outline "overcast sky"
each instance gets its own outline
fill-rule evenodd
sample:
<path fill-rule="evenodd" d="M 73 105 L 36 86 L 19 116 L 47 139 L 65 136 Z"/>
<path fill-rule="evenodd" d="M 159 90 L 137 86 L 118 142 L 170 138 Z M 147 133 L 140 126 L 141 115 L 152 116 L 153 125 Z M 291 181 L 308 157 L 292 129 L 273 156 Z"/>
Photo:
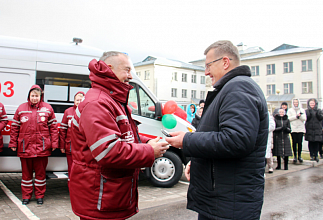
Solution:
<path fill-rule="evenodd" d="M 160 56 L 187 62 L 204 58 L 203 51 L 212 43 L 218 40 L 230 40 L 235 44 L 242 42 L 248 46 L 261 46 L 264 50 L 268 51 L 284 43 L 300 46 L 315 47 L 323 47 L 323 0 L 278 0 L 232 0 L 228 1 L 208 0 L 108 0 L 27 0 L 0 0 L 0 35 L 61 42 L 71 42 L 73 37 L 83 38 L 83 44 L 106 50 L 115 50 L 127 52 L 135 63 L 150 55 Z"/>

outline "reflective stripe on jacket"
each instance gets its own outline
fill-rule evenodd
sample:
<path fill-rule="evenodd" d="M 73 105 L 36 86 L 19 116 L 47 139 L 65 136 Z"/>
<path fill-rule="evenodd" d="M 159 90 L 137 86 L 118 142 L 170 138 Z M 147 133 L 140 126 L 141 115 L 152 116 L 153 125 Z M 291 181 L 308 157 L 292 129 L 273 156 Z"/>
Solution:
<path fill-rule="evenodd" d="M 52 108 L 49 104 L 42 101 L 42 96 L 40 102 L 33 106 L 29 100 L 29 93 L 28 95 L 28 102 L 21 104 L 16 111 L 11 126 L 10 140 L 9 144 L 9 148 L 17 148 L 17 157 L 27 158 L 38 157 L 50 156 L 53 148 L 58 148 L 58 136 L 57 121 L 54 112 Z M 31 88 L 30 92 L 34 88 L 40 88 L 36 85 Z"/>

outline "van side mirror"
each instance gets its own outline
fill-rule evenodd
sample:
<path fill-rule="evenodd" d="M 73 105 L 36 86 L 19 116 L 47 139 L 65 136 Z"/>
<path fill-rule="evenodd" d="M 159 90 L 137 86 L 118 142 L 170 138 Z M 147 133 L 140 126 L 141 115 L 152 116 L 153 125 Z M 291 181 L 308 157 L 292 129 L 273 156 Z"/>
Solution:
<path fill-rule="evenodd" d="M 162 119 L 162 103 L 158 102 L 156 103 L 155 114 L 155 119 L 160 120 Z"/>

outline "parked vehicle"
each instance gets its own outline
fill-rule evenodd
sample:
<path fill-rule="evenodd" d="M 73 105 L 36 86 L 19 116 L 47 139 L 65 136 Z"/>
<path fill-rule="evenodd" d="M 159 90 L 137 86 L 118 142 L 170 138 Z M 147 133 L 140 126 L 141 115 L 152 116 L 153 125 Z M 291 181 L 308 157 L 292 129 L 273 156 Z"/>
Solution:
<path fill-rule="evenodd" d="M 15 112 L 19 105 L 27 100 L 26 96 L 32 84 L 37 84 L 44 90 L 44 101 L 51 104 L 55 112 L 58 122 L 60 122 L 66 109 L 74 105 L 74 94 L 78 91 L 82 91 L 86 93 L 91 86 L 91 82 L 88 77 L 89 73 L 88 68 L 88 62 L 94 58 L 98 59 L 102 55 L 103 51 L 98 49 L 84 46 L 79 44 L 77 40 L 69 44 L 57 43 L 0 36 L 0 100 L 4 105 L 9 118 L 11 120 Z M 133 78 L 131 85 L 135 87 L 130 91 L 129 98 L 129 105 L 133 110 L 132 112 L 133 118 L 140 122 L 139 129 L 141 134 L 152 138 L 159 137 L 164 137 L 160 130 L 164 127 L 161 122 L 162 114 L 162 105 L 150 90 L 146 87 L 133 70 L 132 74 Z M 171 147 L 162 157 L 155 160 L 153 167 L 149 168 L 145 168 L 145 173 L 154 186 L 170 187 L 177 183 L 182 175 L 183 169 L 183 163 L 186 164 L 187 160 L 181 150 Z M 0 172 L 21 172 L 20 162 L 15 152 L 8 149 L 11 121 L 2 132 L 4 139 L 4 149 L 0 156 Z M 63 171 L 67 171 L 67 165 L 65 155 L 56 149 L 49 158 L 47 170 L 55 174 L 51 177 L 56 177 L 61 174 L 55 172 Z M 187 122 L 176 116 L 177 122 L 177 126 L 169 131 L 195 131 L 194 127 Z"/>

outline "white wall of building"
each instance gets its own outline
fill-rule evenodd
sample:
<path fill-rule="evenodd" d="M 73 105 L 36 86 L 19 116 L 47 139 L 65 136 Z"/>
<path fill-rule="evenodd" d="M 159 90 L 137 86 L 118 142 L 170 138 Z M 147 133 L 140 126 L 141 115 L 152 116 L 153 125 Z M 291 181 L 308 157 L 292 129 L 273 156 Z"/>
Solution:
<path fill-rule="evenodd" d="M 303 106 L 306 105 L 307 100 L 311 98 L 315 98 L 319 100 L 321 107 L 322 105 L 320 83 L 319 84 L 320 73 L 319 69 L 317 65 L 317 61 L 320 55 L 319 51 L 314 51 L 310 52 L 298 53 L 292 54 L 288 54 L 279 56 L 267 57 L 259 59 L 245 60 L 241 61 L 241 65 L 255 66 L 259 66 L 259 76 L 251 76 L 258 84 L 261 88 L 266 98 L 270 95 L 267 92 L 267 85 L 274 84 L 276 88 L 280 90 L 280 95 L 285 94 L 284 89 L 284 84 L 293 83 L 293 93 L 295 94 L 295 98 L 299 98 Z M 302 60 L 312 60 L 312 71 L 302 71 Z M 308 94 L 302 92 L 302 82 L 312 82 L 312 93 L 306 93 Z M 284 62 L 293 62 L 293 71 L 290 73 L 284 73 Z M 275 64 L 275 75 L 267 75 L 267 64 Z"/>
<path fill-rule="evenodd" d="M 162 102 L 166 102 L 169 100 L 174 100 L 180 105 L 186 106 L 192 103 L 191 95 L 193 90 L 197 91 L 196 92 L 196 100 L 205 99 L 207 94 L 205 83 L 201 85 L 201 76 L 204 76 L 206 78 L 203 71 L 199 71 L 190 69 L 182 68 L 167 66 L 156 64 L 149 64 L 135 67 L 136 73 L 140 73 L 140 78 L 145 84 L 158 98 Z M 150 79 L 145 81 L 144 77 L 145 71 L 150 71 Z M 172 97 L 172 88 L 177 89 L 177 97 Z M 186 88 L 187 94 L 186 98 L 182 98 L 182 90 Z M 182 74 L 187 74 L 187 82 L 182 82 Z M 191 83 L 192 75 L 196 74 L 196 83 Z M 173 79 L 173 73 L 177 72 L 177 80 Z M 205 97 L 201 98 L 201 91 L 204 91 L 204 96 Z"/>

